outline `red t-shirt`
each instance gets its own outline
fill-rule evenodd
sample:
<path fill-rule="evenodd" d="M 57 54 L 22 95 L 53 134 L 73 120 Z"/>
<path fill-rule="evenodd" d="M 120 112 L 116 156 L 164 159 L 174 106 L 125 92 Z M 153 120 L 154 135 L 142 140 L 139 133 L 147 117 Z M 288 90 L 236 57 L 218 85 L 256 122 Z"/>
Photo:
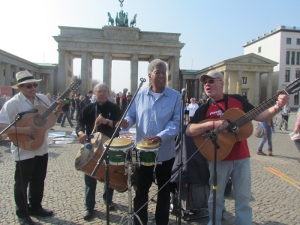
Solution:
<path fill-rule="evenodd" d="M 250 157 L 250 154 L 247 142 L 246 140 L 236 142 L 233 146 L 233 148 L 230 153 L 223 161 L 227 161 L 236 160 L 242 159 Z M 208 119 L 215 119 L 220 118 L 223 114 L 223 112 L 213 103 L 211 103 L 207 111 L 205 118 Z M 242 103 L 236 99 L 229 96 L 228 99 L 228 108 L 237 108 L 243 111 L 244 111 Z M 217 101 L 218 105 L 225 111 L 226 111 L 225 107 L 225 103 L 222 99 L 222 101 Z"/>

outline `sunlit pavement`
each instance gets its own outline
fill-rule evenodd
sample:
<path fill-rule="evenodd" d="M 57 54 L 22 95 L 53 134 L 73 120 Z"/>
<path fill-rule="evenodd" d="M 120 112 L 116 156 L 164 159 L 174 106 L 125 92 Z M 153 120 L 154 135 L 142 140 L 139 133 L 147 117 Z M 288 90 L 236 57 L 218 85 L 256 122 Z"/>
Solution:
<path fill-rule="evenodd" d="M 289 126 L 290 131 L 282 131 L 276 128 L 276 133 L 273 137 L 273 152 L 274 156 L 261 156 L 256 154 L 256 150 L 260 139 L 252 136 L 248 139 L 251 153 L 252 179 L 252 196 L 251 205 L 253 209 L 253 224 L 270 224 L 274 225 L 293 224 L 300 224 L 300 188 L 298 185 L 300 181 L 300 164 L 297 160 L 300 156 L 300 154 L 290 139 L 288 134 L 293 130 L 296 119 L 296 115 L 293 112 L 290 117 Z M 55 214 L 51 217 L 32 217 L 37 224 L 106 224 L 106 208 L 102 200 L 102 195 L 103 183 L 98 182 L 96 204 L 94 216 L 89 222 L 83 220 L 84 204 L 84 188 L 83 173 L 75 169 L 75 159 L 81 145 L 77 143 L 68 144 L 52 143 L 52 136 L 49 140 L 49 162 L 43 202 L 43 207 L 54 210 Z M 15 207 L 13 193 L 14 162 L 9 149 L 9 143 L 3 140 L 0 144 L 0 189 L 1 193 L 0 204 L 0 224 L 17 224 L 17 219 L 15 215 Z M 116 211 L 111 211 L 109 216 L 110 224 L 120 224 L 122 219 L 124 224 L 128 224 L 128 192 L 121 193 L 115 192 L 113 200 L 116 206 Z M 225 199 L 226 212 L 224 218 L 223 224 L 230 225 L 234 224 L 234 202 L 230 196 Z M 154 217 L 155 207 L 155 203 L 150 201 L 148 210 L 149 220 L 149 224 L 155 224 Z M 52 132 L 65 131 L 68 136 L 75 129 L 68 126 L 62 128 L 57 124 Z M 181 224 L 207 224 L 208 219 L 206 218 L 190 221 L 181 220 Z M 176 217 L 170 214 L 170 224 L 177 224 Z M 150 196 L 154 195 L 157 188 L 153 183 L 151 190 Z M 264 147 L 264 153 L 268 152 L 266 143 Z M 272 173 L 275 169 L 279 174 Z"/>

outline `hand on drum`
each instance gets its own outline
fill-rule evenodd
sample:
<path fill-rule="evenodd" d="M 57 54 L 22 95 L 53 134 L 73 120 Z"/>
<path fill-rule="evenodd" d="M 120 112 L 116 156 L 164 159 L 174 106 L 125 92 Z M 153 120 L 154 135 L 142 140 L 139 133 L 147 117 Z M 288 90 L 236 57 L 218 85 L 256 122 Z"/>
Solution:
<path fill-rule="evenodd" d="M 148 141 L 152 143 L 157 142 L 161 143 L 162 141 L 160 137 L 158 136 L 147 136 L 149 137 L 145 137 L 144 136 L 143 141 Z"/>

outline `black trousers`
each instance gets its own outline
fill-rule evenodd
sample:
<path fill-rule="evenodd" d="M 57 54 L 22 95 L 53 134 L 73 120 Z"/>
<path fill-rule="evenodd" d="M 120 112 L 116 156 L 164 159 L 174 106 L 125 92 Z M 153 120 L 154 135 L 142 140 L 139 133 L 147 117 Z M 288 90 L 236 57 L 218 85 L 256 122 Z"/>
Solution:
<path fill-rule="evenodd" d="M 15 201 L 16 205 L 16 212 L 17 216 L 21 218 L 28 216 L 28 203 L 29 201 L 29 206 L 35 209 L 39 209 L 43 206 L 41 205 L 44 191 L 44 182 L 46 175 L 48 160 L 48 153 L 41 156 L 36 156 L 33 158 L 20 161 L 16 161 L 15 175 L 14 194 Z M 27 188 L 29 188 L 28 193 L 28 198 L 27 195 Z"/>
<path fill-rule="evenodd" d="M 136 194 L 134 200 L 134 212 L 136 212 L 140 219 L 143 225 L 146 225 L 148 220 L 148 204 L 145 205 L 145 207 L 141 208 L 148 200 L 149 197 L 148 194 L 153 181 L 153 172 L 154 166 L 145 166 L 141 165 L 136 172 L 137 181 L 136 182 L 137 187 Z M 167 225 L 169 220 L 170 196 L 170 192 L 169 183 L 157 194 L 157 202 L 155 216 L 155 220 L 157 225 Z M 171 175 L 172 167 L 174 162 L 174 158 L 171 159 L 167 161 L 164 161 L 161 165 L 157 165 L 156 170 L 156 177 L 158 185 L 158 190 L 170 179 Z M 140 224 L 135 216 L 134 220 L 136 224 Z"/>

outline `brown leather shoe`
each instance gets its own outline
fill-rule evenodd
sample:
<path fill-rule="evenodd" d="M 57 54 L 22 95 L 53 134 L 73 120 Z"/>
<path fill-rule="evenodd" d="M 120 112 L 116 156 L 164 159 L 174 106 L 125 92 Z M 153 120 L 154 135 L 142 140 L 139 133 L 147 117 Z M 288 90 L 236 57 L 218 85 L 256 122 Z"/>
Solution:
<path fill-rule="evenodd" d="M 268 152 L 268 156 L 273 156 L 272 151 L 269 150 Z"/>
<path fill-rule="evenodd" d="M 257 155 L 267 156 L 266 155 L 263 151 L 257 151 Z"/>

